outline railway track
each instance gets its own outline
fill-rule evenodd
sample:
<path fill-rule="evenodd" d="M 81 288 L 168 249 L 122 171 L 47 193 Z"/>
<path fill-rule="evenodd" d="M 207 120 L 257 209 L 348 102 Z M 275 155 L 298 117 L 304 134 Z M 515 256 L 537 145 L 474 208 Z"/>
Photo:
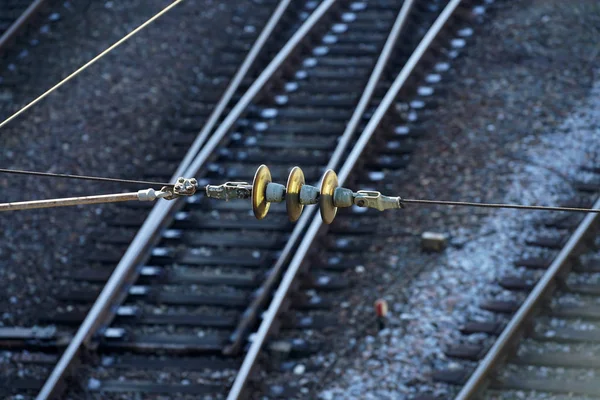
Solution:
<path fill-rule="evenodd" d="M 568 214 L 539 220 L 537 230 L 545 232 L 527 241 L 526 245 L 543 249 L 551 255 L 547 257 L 524 257 L 514 263 L 521 270 L 518 274 L 500 277 L 498 283 L 504 290 L 512 293 L 512 299 L 492 300 L 483 303 L 480 307 L 499 315 L 491 321 L 466 323 L 460 331 L 465 335 L 483 335 L 492 339 L 483 344 L 456 344 L 445 350 L 448 357 L 463 361 L 460 367 L 436 371 L 434 379 L 462 387 L 456 398 L 460 399 L 481 398 L 504 398 L 531 393 L 549 398 L 580 396 L 587 398 L 596 398 L 600 388 L 594 377 L 598 366 L 596 354 L 597 345 L 598 291 L 597 238 L 598 221 L 596 213 L 584 216 Z M 599 205 L 596 195 L 588 193 L 594 190 L 594 185 L 580 185 L 580 196 L 568 203 L 592 207 Z"/>
<path fill-rule="evenodd" d="M 289 222 L 284 208 L 274 204 L 267 219 L 256 222 L 248 211 L 248 204 L 215 202 L 200 194 L 182 202 L 157 205 L 145 220 L 143 204 L 122 208 L 97 236 L 98 246 L 79 273 L 67 277 L 59 295 L 65 305 L 46 318 L 47 328 L 6 329 L 3 337 L 12 348 L 23 350 L 12 355 L 16 362 L 30 364 L 33 377 L 11 382 L 9 391 L 34 393 L 45 383 L 39 398 L 59 394 L 68 382 L 72 395 L 119 396 L 135 393 L 150 395 L 177 393 L 193 396 L 224 397 L 237 398 L 251 382 L 250 390 L 288 398 L 303 395 L 299 387 L 263 388 L 253 376 L 264 347 L 272 358 L 303 357 L 320 350 L 322 332 L 336 325 L 336 291 L 350 285 L 348 268 L 368 243 L 365 239 L 373 228 L 373 213 L 356 208 L 340 213 L 330 230 L 336 237 L 327 237 L 319 217 L 307 209 L 296 226 Z M 190 99 L 171 123 L 180 134 L 173 141 L 174 149 L 165 151 L 165 160 L 144 178 L 165 180 L 191 144 L 193 149 L 178 167 L 177 176 L 191 171 L 202 183 L 252 179 L 257 164 L 268 161 L 274 181 L 285 181 L 292 165 L 302 165 L 308 183 L 317 183 L 326 168 L 340 168 L 340 184 L 356 183 L 378 185 L 385 170 L 405 167 L 412 139 L 408 125 L 426 104 L 448 63 L 440 62 L 463 47 L 470 30 L 461 29 L 472 16 L 473 1 L 390 2 L 323 2 L 303 3 L 292 24 L 278 24 L 299 29 L 267 67 L 260 66 L 260 57 L 271 58 L 282 42 L 267 42 L 257 62 L 252 62 L 239 77 L 240 86 L 227 91 L 232 97 L 216 106 L 229 114 L 225 117 L 208 112 L 223 89 L 200 94 L 198 99 Z M 405 124 L 392 130 L 382 129 L 390 107 L 400 98 L 412 99 L 400 113 Z M 233 72 L 252 42 L 243 42 L 235 52 L 222 55 Z M 388 149 L 374 159 L 361 154 L 383 144 Z M 364 177 L 355 167 L 359 161 L 378 170 Z M 199 135 L 191 134 L 205 127 L 208 119 L 218 129 L 206 128 Z M 72 366 L 83 361 L 83 367 L 73 376 Z M 275 5 L 262 16 L 266 21 Z M 57 355 L 67 346 L 59 361 Z"/>
<path fill-rule="evenodd" d="M 598 216 L 594 213 L 584 215 L 573 213 L 563 213 L 538 219 L 535 223 L 536 234 L 525 240 L 524 255 L 514 262 L 515 271 L 498 278 L 497 284 L 503 295 L 483 302 L 478 307 L 493 314 L 487 321 L 474 320 L 461 326 L 461 342 L 452 344 L 444 351 L 447 357 L 455 361 L 450 368 L 438 370 L 432 375 L 435 381 L 448 383 L 458 388 L 456 399 L 484 398 L 489 399 L 516 398 L 597 398 L 600 390 L 596 376 L 598 368 L 597 354 L 598 344 L 598 308 L 600 292 L 598 284 Z M 576 197 L 567 200 L 564 206 L 599 207 L 598 184 L 573 181 L 571 185 L 576 191 Z M 598 172 L 595 168 L 581 166 L 583 172 Z M 436 398 L 431 396 L 420 396 L 421 400 Z"/>

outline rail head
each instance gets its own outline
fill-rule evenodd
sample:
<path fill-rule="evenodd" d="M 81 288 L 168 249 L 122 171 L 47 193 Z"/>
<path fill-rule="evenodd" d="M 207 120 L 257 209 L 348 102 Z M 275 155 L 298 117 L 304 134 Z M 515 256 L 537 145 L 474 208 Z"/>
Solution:
<path fill-rule="evenodd" d="M 569 260 L 580 244 L 584 242 L 585 238 L 598 222 L 598 213 L 589 213 L 582 221 L 546 271 L 509 322 L 494 344 L 472 374 L 457 396 L 455 400 L 465 400 L 472 399 L 481 394 L 485 389 L 490 377 L 499 365 L 514 347 L 524 329 L 525 325 L 534 315 L 543 300 L 555 286 L 556 279 L 571 266 Z M 594 204 L 593 208 L 600 207 L 600 197 Z"/>

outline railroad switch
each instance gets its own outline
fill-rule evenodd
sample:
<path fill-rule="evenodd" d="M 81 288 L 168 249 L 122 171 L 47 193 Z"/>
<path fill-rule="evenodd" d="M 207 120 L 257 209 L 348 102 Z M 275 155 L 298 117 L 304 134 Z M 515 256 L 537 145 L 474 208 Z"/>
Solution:
<path fill-rule="evenodd" d="M 376 191 L 360 191 L 356 192 L 339 186 L 336 173 L 332 170 L 327 170 L 322 179 L 320 188 L 305 184 L 304 174 L 299 167 L 294 167 L 291 171 L 286 185 L 273 183 L 268 166 L 262 165 L 257 170 L 252 184 L 245 182 L 230 182 L 220 185 L 206 185 L 206 197 L 222 200 L 245 199 L 251 198 L 254 215 L 258 220 L 263 219 L 267 214 L 271 203 L 286 202 L 287 213 L 290 221 L 294 222 L 298 220 L 305 205 L 312 205 L 319 204 L 322 219 L 328 225 L 334 220 L 338 208 L 355 206 L 382 210 L 403 208 L 402 199 L 398 197 L 385 196 Z"/>

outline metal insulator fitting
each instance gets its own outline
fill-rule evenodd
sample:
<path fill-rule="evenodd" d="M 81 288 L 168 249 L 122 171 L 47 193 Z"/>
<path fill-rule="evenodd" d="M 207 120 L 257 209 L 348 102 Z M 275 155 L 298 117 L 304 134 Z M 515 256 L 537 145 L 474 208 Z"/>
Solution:
<path fill-rule="evenodd" d="M 285 198 L 285 193 L 286 189 L 285 185 L 280 184 L 271 182 L 267 184 L 265 194 L 267 202 L 282 202 Z"/>
<path fill-rule="evenodd" d="M 376 191 L 358 191 L 354 196 L 354 204 L 360 207 L 364 207 L 373 208 L 378 210 L 383 211 L 387 209 L 393 209 L 404 208 L 400 197 L 393 197 L 381 195 L 381 193 Z"/>
<path fill-rule="evenodd" d="M 177 196 L 190 196 L 195 194 L 197 187 L 197 182 L 195 178 L 186 179 L 188 178 L 179 177 L 175 184 L 173 190 L 173 194 Z"/>
<path fill-rule="evenodd" d="M 337 187 L 334 192 L 334 203 L 335 207 L 341 208 L 350 207 L 354 204 L 353 199 L 354 201 L 354 193 L 349 189 L 341 187 Z"/>
<path fill-rule="evenodd" d="M 156 192 L 154 189 L 150 188 L 150 189 L 143 190 L 139 190 L 138 193 L 138 199 L 141 201 L 153 201 L 158 197 Z M 159 193 L 165 193 L 161 191 L 162 192 L 157 192 Z"/>
<path fill-rule="evenodd" d="M 303 185 L 300 191 L 300 203 L 304 205 L 308 205 L 317 204 L 319 200 L 320 193 L 319 188 L 309 185 Z"/>
<path fill-rule="evenodd" d="M 227 182 L 220 185 L 206 185 L 205 190 L 207 197 L 215 199 L 228 201 L 234 199 L 250 199 L 252 192 L 252 185 L 246 182 Z"/>

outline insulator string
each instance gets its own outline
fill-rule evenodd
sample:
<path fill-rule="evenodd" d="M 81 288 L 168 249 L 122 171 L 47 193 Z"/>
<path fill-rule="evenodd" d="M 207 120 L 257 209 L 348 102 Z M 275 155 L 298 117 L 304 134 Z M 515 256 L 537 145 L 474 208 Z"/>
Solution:
<path fill-rule="evenodd" d="M 95 181 L 99 181 L 116 183 L 133 184 L 156 186 L 173 186 L 173 184 L 139 180 L 133 180 L 114 178 L 101 177 L 80 175 L 64 174 L 51 173 L 35 171 L 16 170 L 8 169 L 0 169 L 0 173 L 16 174 L 25 175 L 47 177 L 54 178 L 73 179 Z"/>
<path fill-rule="evenodd" d="M 163 9 L 141 25 L 119 40 L 82 66 L 36 98 L 25 106 L 0 123 L 0 129 L 8 123 L 33 106 L 69 81 L 102 58 L 113 50 L 132 37 L 147 26 L 166 13 L 178 4 L 184 0 L 175 0 L 173 3 Z"/>

